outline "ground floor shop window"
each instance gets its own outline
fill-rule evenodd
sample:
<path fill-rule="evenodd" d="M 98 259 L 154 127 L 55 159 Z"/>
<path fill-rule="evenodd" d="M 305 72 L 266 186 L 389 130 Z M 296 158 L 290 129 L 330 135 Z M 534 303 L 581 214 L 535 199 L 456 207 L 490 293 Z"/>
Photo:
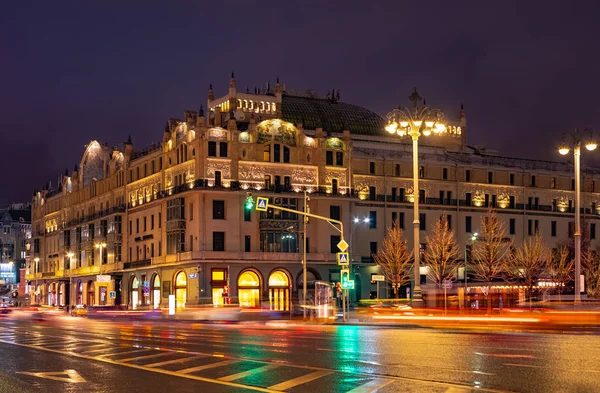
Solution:
<path fill-rule="evenodd" d="M 76 289 L 77 297 L 76 299 L 77 305 L 82 305 L 83 303 L 83 288 L 81 280 L 78 280 Z"/>
<path fill-rule="evenodd" d="M 130 289 L 130 303 L 133 310 L 137 309 L 139 304 L 139 282 L 138 278 L 134 276 L 132 279 Z"/>
<path fill-rule="evenodd" d="M 185 272 L 181 271 L 181 272 L 177 273 L 175 280 L 175 294 L 176 306 L 177 310 L 182 310 L 185 308 L 187 297 L 187 278 Z"/>
<path fill-rule="evenodd" d="M 214 306 L 223 306 L 225 303 L 225 299 L 226 293 L 225 289 L 227 285 L 227 273 L 226 269 L 215 268 L 211 270 L 212 302 Z"/>
<path fill-rule="evenodd" d="M 95 290 L 94 281 L 90 280 L 87 285 L 87 305 L 92 307 L 95 303 Z"/>
<path fill-rule="evenodd" d="M 99 304 L 102 305 L 107 305 L 107 294 L 108 296 L 107 286 L 103 285 L 101 286 L 99 286 Z"/>
<path fill-rule="evenodd" d="M 238 294 L 239 302 L 241 307 L 256 307 L 260 306 L 260 280 L 258 275 L 255 271 L 248 270 L 239 275 L 238 282 Z"/>
<path fill-rule="evenodd" d="M 290 280 L 288 274 L 281 270 L 275 270 L 269 277 L 269 304 L 271 310 L 282 311 L 288 311 L 290 302 Z"/>
<path fill-rule="evenodd" d="M 152 300 L 153 308 L 157 310 L 160 306 L 161 298 L 161 287 L 160 276 L 156 273 L 152 281 Z"/>

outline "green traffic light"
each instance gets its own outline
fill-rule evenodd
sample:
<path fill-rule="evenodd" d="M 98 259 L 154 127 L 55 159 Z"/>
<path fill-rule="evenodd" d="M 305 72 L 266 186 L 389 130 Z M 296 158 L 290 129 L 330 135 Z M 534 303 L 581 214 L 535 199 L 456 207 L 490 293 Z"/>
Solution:
<path fill-rule="evenodd" d="M 254 201 L 252 197 L 250 197 L 246 199 L 245 205 L 245 209 L 250 210 L 252 210 L 254 207 Z"/>

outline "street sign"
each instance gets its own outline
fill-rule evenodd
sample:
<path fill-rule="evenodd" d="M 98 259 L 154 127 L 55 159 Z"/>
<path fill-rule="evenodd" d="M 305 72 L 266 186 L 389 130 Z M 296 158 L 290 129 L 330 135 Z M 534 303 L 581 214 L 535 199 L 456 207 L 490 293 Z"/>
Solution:
<path fill-rule="evenodd" d="M 342 239 L 337 245 L 338 249 L 342 252 L 345 252 L 348 248 L 349 245 L 348 244 L 345 240 Z"/>
<path fill-rule="evenodd" d="M 452 281 L 448 280 L 444 280 L 442 283 L 442 288 L 445 289 L 451 289 L 453 286 Z"/>
<path fill-rule="evenodd" d="M 256 208 L 257 211 L 267 211 L 268 207 L 268 198 L 262 197 L 257 197 L 257 201 Z"/>
<path fill-rule="evenodd" d="M 385 281 L 385 276 L 383 275 L 372 275 L 371 280 L 374 281 Z"/>
<path fill-rule="evenodd" d="M 116 297 L 116 292 L 114 291 L 110 291 L 109 294 L 109 298 L 111 299 L 115 299 Z"/>
<path fill-rule="evenodd" d="M 349 253 L 347 252 L 339 252 L 336 254 L 337 260 L 337 264 L 342 266 L 346 266 L 349 265 Z"/>
<path fill-rule="evenodd" d="M 196 273 L 192 273 L 188 274 L 188 276 L 190 279 L 194 279 L 198 277 L 198 274 Z"/>

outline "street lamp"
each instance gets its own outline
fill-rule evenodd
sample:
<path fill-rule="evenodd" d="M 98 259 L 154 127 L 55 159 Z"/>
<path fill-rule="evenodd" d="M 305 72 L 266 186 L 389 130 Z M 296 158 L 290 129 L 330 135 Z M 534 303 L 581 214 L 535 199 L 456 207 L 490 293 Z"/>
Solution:
<path fill-rule="evenodd" d="M 432 133 L 438 135 L 446 132 L 446 128 L 443 123 L 444 117 L 442 112 L 438 109 L 434 109 L 427 107 L 415 88 L 412 94 L 408 97 L 412 104 L 412 108 L 401 108 L 395 109 L 387 114 L 388 123 L 385 128 L 388 133 L 397 135 L 401 137 L 410 136 L 413 142 L 413 179 L 414 213 L 413 225 L 414 231 L 414 268 L 415 282 L 413 292 L 413 301 L 422 301 L 422 296 L 420 282 L 420 232 L 419 209 L 419 189 L 418 140 L 421 134 L 429 137 Z M 423 101 L 423 105 L 419 106 L 420 101 Z"/>
<path fill-rule="evenodd" d="M 574 153 L 575 189 L 575 231 L 574 235 L 575 245 L 575 288 L 574 303 L 578 305 L 581 301 L 581 285 L 580 281 L 581 271 L 581 239 L 580 216 L 581 191 L 580 189 L 581 143 L 583 141 L 587 150 L 592 151 L 597 148 L 597 144 L 593 137 L 593 133 L 591 129 L 584 129 L 581 133 L 576 129 L 571 133 L 567 133 L 563 134 L 563 139 L 558 149 L 560 155 L 565 155 L 569 153 L 571 144 L 567 143 L 570 136 Z"/>
<path fill-rule="evenodd" d="M 464 269 L 464 280 L 465 280 L 464 285 L 464 289 L 465 309 L 466 307 L 467 283 L 468 279 L 467 272 L 468 260 L 468 256 L 467 249 L 468 245 L 469 244 L 465 245 L 465 251 L 464 260 L 465 264 Z M 472 236 L 466 241 L 469 242 L 470 240 L 471 246 L 475 240 L 476 241 L 478 237 L 478 233 L 476 232 L 472 234 Z"/>

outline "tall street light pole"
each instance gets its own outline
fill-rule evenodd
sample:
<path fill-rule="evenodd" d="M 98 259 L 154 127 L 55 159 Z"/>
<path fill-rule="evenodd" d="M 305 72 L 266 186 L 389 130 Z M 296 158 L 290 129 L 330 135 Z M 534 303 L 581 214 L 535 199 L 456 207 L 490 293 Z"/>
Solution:
<path fill-rule="evenodd" d="M 388 123 L 385 129 L 391 134 L 396 134 L 402 137 L 409 135 L 412 139 L 413 145 L 413 179 L 414 217 L 413 221 L 414 241 L 413 253 L 414 255 L 414 285 L 412 297 L 413 301 L 422 301 L 422 296 L 420 282 L 420 237 L 419 192 L 418 141 L 421 133 L 425 136 L 429 136 L 433 133 L 438 134 L 446 132 L 446 128 L 443 123 L 444 117 L 442 112 L 438 109 L 433 109 L 428 107 L 415 88 L 412 94 L 408 97 L 412 104 L 412 108 L 401 108 L 395 109 L 387 114 Z M 423 101 L 422 105 L 419 104 Z"/>
<path fill-rule="evenodd" d="M 565 155 L 569 153 L 570 149 L 570 145 L 567 140 L 569 136 L 572 141 L 574 156 L 575 188 L 575 231 L 574 235 L 575 251 L 575 285 L 574 304 L 580 304 L 581 300 L 581 283 L 580 279 L 581 275 L 581 221 L 580 217 L 581 213 L 581 203 L 580 174 L 581 144 L 583 140 L 587 150 L 592 151 L 597 148 L 597 143 L 594 141 L 591 129 L 586 129 L 580 132 L 576 129 L 573 133 L 567 133 L 563 135 L 563 140 L 558 150 L 561 155 Z"/>

